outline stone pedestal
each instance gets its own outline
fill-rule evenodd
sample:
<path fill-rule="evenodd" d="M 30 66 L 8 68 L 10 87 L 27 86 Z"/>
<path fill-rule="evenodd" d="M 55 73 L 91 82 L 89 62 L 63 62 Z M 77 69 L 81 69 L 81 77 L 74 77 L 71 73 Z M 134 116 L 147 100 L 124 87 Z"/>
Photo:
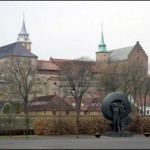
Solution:
<path fill-rule="evenodd" d="M 131 132 L 121 132 L 123 133 L 117 132 L 105 132 L 101 135 L 104 136 L 117 137 L 133 137 L 133 133 Z"/>

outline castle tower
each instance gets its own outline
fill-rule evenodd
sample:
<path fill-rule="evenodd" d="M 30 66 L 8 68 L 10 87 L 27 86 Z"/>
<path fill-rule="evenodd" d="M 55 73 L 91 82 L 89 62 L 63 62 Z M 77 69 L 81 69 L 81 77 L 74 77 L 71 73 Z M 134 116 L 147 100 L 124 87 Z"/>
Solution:
<path fill-rule="evenodd" d="M 29 34 L 27 33 L 24 19 L 24 14 L 23 17 L 23 21 L 21 30 L 19 34 L 18 35 L 17 41 L 21 43 L 24 47 L 30 51 L 31 51 L 31 43 L 32 43 L 29 38 Z"/>
<path fill-rule="evenodd" d="M 102 63 L 107 63 L 108 59 L 108 53 L 105 42 L 104 41 L 103 30 L 103 26 L 102 24 L 101 38 L 100 44 L 98 46 L 98 51 L 96 53 L 96 61 Z"/>

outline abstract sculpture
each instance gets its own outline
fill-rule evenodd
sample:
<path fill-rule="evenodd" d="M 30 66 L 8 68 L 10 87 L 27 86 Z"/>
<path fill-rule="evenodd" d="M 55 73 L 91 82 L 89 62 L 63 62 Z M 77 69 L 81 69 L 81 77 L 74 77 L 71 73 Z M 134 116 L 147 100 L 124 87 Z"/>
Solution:
<path fill-rule="evenodd" d="M 111 121 L 110 124 L 110 125 L 114 132 L 118 132 L 121 133 L 123 132 L 123 128 L 122 127 L 126 125 L 130 122 L 131 119 L 129 113 L 130 115 L 131 109 L 131 105 L 129 101 L 127 96 L 124 93 L 120 92 L 113 92 L 105 96 L 102 103 L 102 112 L 105 118 L 106 118 Z"/>

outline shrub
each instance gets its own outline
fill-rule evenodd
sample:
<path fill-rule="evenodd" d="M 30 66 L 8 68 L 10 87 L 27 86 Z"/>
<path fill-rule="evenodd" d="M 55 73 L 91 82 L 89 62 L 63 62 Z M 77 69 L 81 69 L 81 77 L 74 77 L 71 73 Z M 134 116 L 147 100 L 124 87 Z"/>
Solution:
<path fill-rule="evenodd" d="M 56 134 L 54 135 L 67 134 L 77 134 L 77 129 L 76 118 L 74 117 L 61 117 L 63 118 L 59 118 L 39 119 L 34 119 L 32 123 L 32 124 L 35 134 L 40 135 L 51 135 Z M 105 119 L 102 117 L 84 117 L 86 118 L 82 117 L 80 119 L 79 134 L 95 134 L 93 133 L 98 132 L 102 133 L 103 131 L 107 129 L 107 127 Z"/>
<path fill-rule="evenodd" d="M 140 134 L 143 134 L 145 132 L 150 132 L 150 116 L 132 116 L 132 122 L 126 127 L 125 128 L 126 130 L 132 132 Z"/>

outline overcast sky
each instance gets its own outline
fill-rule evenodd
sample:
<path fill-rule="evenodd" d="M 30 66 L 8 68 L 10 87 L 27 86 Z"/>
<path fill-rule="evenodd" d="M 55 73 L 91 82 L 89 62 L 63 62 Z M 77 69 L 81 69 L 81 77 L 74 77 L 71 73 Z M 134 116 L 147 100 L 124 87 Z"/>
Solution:
<path fill-rule="evenodd" d="M 17 41 L 18 34 L 21 29 L 23 17 L 23 11 L 25 15 L 25 22 L 27 31 L 30 35 L 29 37 L 32 42 L 32 52 L 40 58 L 38 59 L 49 60 L 50 57 L 68 59 L 73 59 L 78 58 L 82 56 L 86 56 L 91 58 L 95 60 L 95 53 L 98 49 L 98 44 L 100 43 L 101 27 L 101 22 L 103 22 L 103 26 L 104 40 L 108 50 L 131 46 L 135 45 L 138 40 L 146 53 L 150 56 L 150 1 L 0 1 L 0 47 Z"/>

